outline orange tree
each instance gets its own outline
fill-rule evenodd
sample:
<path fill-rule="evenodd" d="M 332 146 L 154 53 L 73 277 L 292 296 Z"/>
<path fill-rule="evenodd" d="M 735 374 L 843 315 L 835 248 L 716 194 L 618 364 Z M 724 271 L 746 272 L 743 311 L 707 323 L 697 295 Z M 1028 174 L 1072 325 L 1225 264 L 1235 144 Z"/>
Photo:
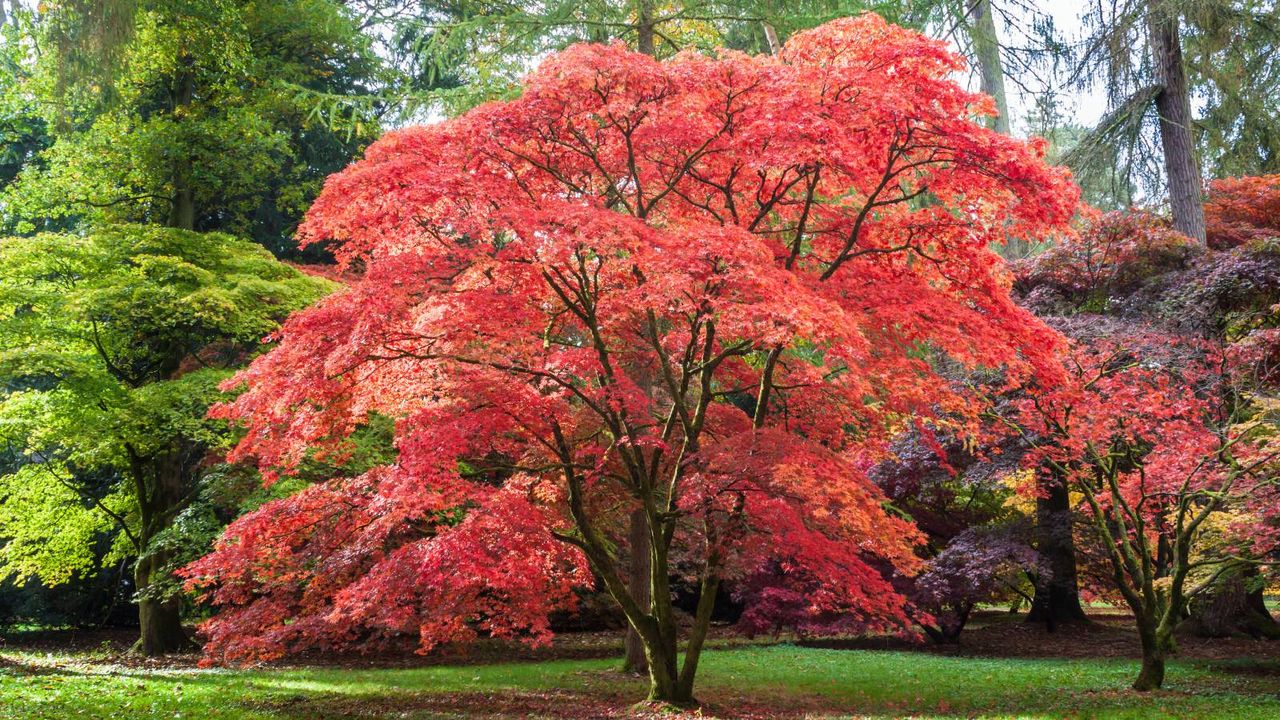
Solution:
<path fill-rule="evenodd" d="M 296 316 L 279 333 L 280 345 L 233 381 L 248 389 L 219 413 L 246 426 L 235 458 L 253 458 L 273 476 L 316 452 L 342 452 L 342 439 L 374 415 L 394 417 L 398 459 L 355 478 L 337 478 L 266 506 L 231 525 L 214 553 L 187 570 L 221 611 L 205 628 L 211 660 L 251 660 L 309 647 L 376 643 L 406 631 L 420 634 L 423 649 L 484 634 L 545 639 L 548 612 L 572 605 L 575 589 L 598 581 L 645 642 L 654 702 L 692 703 L 695 674 L 717 589 L 767 565 L 810 594 L 812 613 L 856 613 L 874 626 L 902 626 L 904 602 L 880 571 L 915 572 L 918 530 L 891 511 L 865 472 L 907 422 L 965 424 L 979 408 L 939 378 L 933 360 L 1005 369 L 1011 379 L 1052 372 L 1056 336 L 1014 304 L 992 243 L 1009 236 L 1040 238 L 1064 230 L 1078 199 L 1066 173 L 1043 163 L 1043 147 L 998 135 L 976 122 L 992 103 L 953 82 L 962 62 L 940 43 L 867 14 L 796 35 L 777 56 L 682 54 L 664 63 L 617 46 L 579 45 L 549 58 L 529 78 L 519 100 L 487 104 L 451 121 L 387 134 L 361 161 L 329 180 L 302 229 L 308 242 L 331 241 L 341 262 L 365 271 L 347 290 Z M 645 516 L 651 606 L 643 608 L 619 567 L 628 515 L 638 508 Z M 700 597 L 681 663 L 671 585 L 674 575 L 698 585 Z"/>

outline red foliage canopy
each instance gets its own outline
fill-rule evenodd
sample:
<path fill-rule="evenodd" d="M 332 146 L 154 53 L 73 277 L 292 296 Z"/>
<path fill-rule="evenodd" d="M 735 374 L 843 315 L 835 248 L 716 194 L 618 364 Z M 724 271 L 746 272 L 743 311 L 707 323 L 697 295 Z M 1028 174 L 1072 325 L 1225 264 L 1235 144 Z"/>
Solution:
<path fill-rule="evenodd" d="M 307 241 L 333 240 L 339 260 L 367 268 L 351 286 L 287 322 L 276 347 L 231 382 L 249 389 L 218 412 L 247 426 L 233 459 L 255 458 L 268 473 L 287 472 L 311 450 L 332 447 L 374 413 L 394 417 L 398 461 L 359 477 L 333 479 L 236 520 L 210 555 L 187 570 L 222 612 L 205 626 L 212 657 L 233 660 L 272 657 L 304 646 L 355 644 L 402 631 L 419 631 L 424 648 L 484 632 L 545 638 L 549 611 L 572 605 L 573 591 L 598 577 L 636 624 L 615 560 L 623 521 L 637 505 L 647 512 L 655 554 L 673 551 L 671 573 L 731 582 L 764 567 L 780 567 L 808 589 L 813 612 L 852 611 L 881 624 L 902 623 L 902 602 L 876 567 L 914 571 L 915 527 L 887 511 L 866 470 L 911 417 L 963 423 L 977 408 L 938 377 L 930 360 L 944 356 L 966 366 L 1005 367 L 1011 379 L 1052 372 L 1056 336 L 1010 301 L 1004 266 L 988 246 L 1009 236 L 1040 238 L 1065 230 L 1079 196 L 1066 173 L 1043 163 L 1043 145 L 1002 137 L 973 121 L 993 105 L 950 79 L 962 62 L 941 44 L 867 14 L 798 35 L 776 57 L 683 54 L 662 63 L 619 46 L 577 45 L 544 61 L 515 101 L 487 104 L 451 121 L 387 134 L 359 162 L 328 181 L 301 231 Z"/>
<path fill-rule="evenodd" d="M 1041 288 L 1051 289 L 1069 298 L 1081 300 L 1104 298 L 1109 295 L 1130 293 L 1150 277 L 1184 267 L 1200 250 L 1194 240 L 1173 230 L 1168 220 L 1140 210 L 1133 209 L 1102 214 L 1090 220 L 1083 232 L 1063 238 L 1061 242 L 1032 257 L 1018 261 L 1015 266 L 1017 288 L 1023 292 Z"/>
<path fill-rule="evenodd" d="M 1230 359 L 1212 344 L 1156 332 L 1139 332 L 1126 337 L 1107 336 L 1074 345 L 1067 380 L 1053 388 L 1027 395 L 1012 404 L 1016 419 L 1011 422 L 1034 447 L 1024 458 L 1026 465 L 1077 492 L 1085 517 L 1090 518 L 1114 588 L 1133 611 L 1147 661 L 1160 664 L 1172 645 L 1173 628 L 1183 619 L 1189 599 L 1210 590 L 1222 573 L 1277 549 L 1275 466 L 1280 454 L 1274 417 L 1269 410 L 1259 413 L 1242 400 Z"/>
<path fill-rule="evenodd" d="M 1208 245 L 1215 248 L 1235 247 L 1255 239 L 1266 237 L 1280 237 L 1280 174 L 1265 176 L 1252 176 L 1219 179 L 1210 182 L 1205 209 Z"/>
<path fill-rule="evenodd" d="M 1016 403 L 1023 424 L 1035 439 L 1034 449 L 1023 458 L 1026 467 L 1044 470 L 1059 468 L 1068 481 L 1077 480 L 1080 487 L 1090 487 L 1100 482 L 1094 470 L 1095 461 L 1116 464 L 1117 485 L 1133 508 L 1142 507 L 1151 526 L 1159 525 L 1154 519 L 1167 510 L 1157 501 L 1140 502 L 1142 493 L 1163 499 L 1173 498 L 1180 492 L 1194 493 L 1220 485 L 1226 469 L 1222 463 L 1204 463 L 1220 453 L 1230 421 L 1223 400 L 1225 378 L 1217 371 L 1225 362 L 1213 345 L 1174 335 L 1139 329 L 1129 336 L 1088 338 L 1074 343 L 1069 358 L 1068 380 L 1046 391 L 1030 393 Z M 1112 489 L 1101 486 L 1096 494 L 1104 504 Z"/>

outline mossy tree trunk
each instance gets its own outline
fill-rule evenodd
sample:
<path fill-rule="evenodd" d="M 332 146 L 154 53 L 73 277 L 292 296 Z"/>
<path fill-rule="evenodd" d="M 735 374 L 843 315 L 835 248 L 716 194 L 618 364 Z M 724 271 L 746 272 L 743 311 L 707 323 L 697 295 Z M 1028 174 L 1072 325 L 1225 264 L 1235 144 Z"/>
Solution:
<path fill-rule="evenodd" d="M 1190 605 L 1188 617 L 1180 628 L 1202 637 L 1226 637 L 1237 634 L 1244 634 L 1255 638 L 1280 639 L 1280 626 L 1267 608 L 1256 568 L 1250 567 L 1238 572 L 1226 573 L 1207 591 Z"/>
<path fill-rule="evenodd" d="M 1204 558 L 1191 561 L 1199 530 L 1209 516 L 1222 508 L 1221 498 L 1227 496 L 1244 470 L 1234 469 L 1208 499 L 1185 483 L 1180 492 L 1158 498 L 1166 510 L 1154 526 L 1149 521 L 1152 515 L 1142 504 L 1154 499 L 1145 495 L 1135 502 L 1125 497 L 1119 481 L 1133 461 L 1121 445 L 1105 453 L 1093 451 L 1091 473 L 1078 473 L 1080 490 L 1110 565 L 1115 586 L 1133 613 L 1142 647 L 1142 667 L 1132 687 L 1140 692 L 1159 689 L 1164 682 L 1166 658 L 1177 651 L 1173 632 L 1185 616 L 1189 600 L 1209 590 L 1218 576 L 1232 567 L 1228 560 L 1221 560 L 1217 572 L 1190 587 L 1186 581 L 1193 567 L 1205 563 Z"/>
<path fill-rule="evenodd" d="M 1164 617 L 1166 608 L 1145 608 L 1134 615 L 1138 624 L 1142 655 L 1141 669 L 1132 686 L 1134 690 L 1145 692 L 1161 688 L 1165 678 L 1166 660 L 1176 649 L 1173 633 L 1173 623 Z"/>
<path fill-rule="evenodd" d="M 138 602 L 140 637 L 135 649 L 149 658 L 190 649 L 194 643 L 182 627 L 180 596 L 171 588 L 172 578 L 167 577 L 173 557 L 171 549 L 154 547 L 156 538 L 171 527 L 176 514 L 185 506 L 190 485 L 189 481 L 191 456 L 198 449 L 179 442 L 177 447 L 168 452 L 151 456 L 144 456 L 131 446 L 127 446 L 138 503 L 140 525 L 138 557 L 134 572 Z"/>

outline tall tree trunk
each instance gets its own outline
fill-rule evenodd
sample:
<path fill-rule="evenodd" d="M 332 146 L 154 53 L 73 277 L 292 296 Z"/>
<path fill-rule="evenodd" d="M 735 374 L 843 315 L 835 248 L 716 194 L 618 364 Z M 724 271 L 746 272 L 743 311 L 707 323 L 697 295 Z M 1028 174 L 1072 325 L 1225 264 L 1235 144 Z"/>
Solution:
<path fill-rule="evenodd" d="M 651 599 L 653 562 L 651 552 L 650 531 L 645 508 L 641 505 L 632 512 L 629 520 L 628 541 L 630 549 L 628 582 L 633 596 L 641 611 L 647 613 L 652 609 Z M 645 641 L 634 626 L 629 624 L 624 641 L 625 654 L 623 672 L 642 674 L 650 670 L 652 660 L 648 657 Z M 653 0 L 638 0 L 636 26 L 638 51 L 652 57 L 656 56 L 654 9 Z M 675 677 L 673 669 L 671 677 L 672 688 L 674 688 Z"/>
<path fill-rule="evenodd" d="M 148 657 L 160 656 L 188 649 L 192 644 L 181 625 L 181 605 L 178 597 L 156 598 L 149 595 L 158 574 L 164 572 L 169 559 L 168 553 L 153 553 L 139 559 L 135 567 L 135 580 L 139 595 L 138 605 L 140 632 L 137 648 L 140 653 Z"/>
<path fill-rule="evenodd" d="M 629 582 L 631 591 L 642 611 L 650 612 L 650 588 L 651 560 L 648 548 L 648 525 L 644 508 L 640 507 L 633 511 L 630 517 L 629 536 Z M 647 672 L 648 666 L 643 639 L 635 629 L 628 626 L 625 642 L 624 672 L 639 674 Z"/>
<path fill-rule="evenodd" d="M 1036 533 L 1037 551 L 1046 573 L 1037 578 L 1032 605 L 1027 618 L 1028 622 L 1045 622 L 1052 631 L 1058 623 L 1086 620 L 1086 616 L 1080 604 L 1069 492 L 1065 484 L 1057 479 L 1042 482 L 1036 504 Z"/>
<path fill-rule="evenodd" d="M 192 179 L 192 157 L 182 150 L 181 145 L 174 155 L 172 174 L 173 198 L 170 214 L 167 224 L 171 227 L 186 230 L 194 230 L 196 212 Z M 179 62 L 179 71 L 174 83 L 173 104 L 174 114 L 179 120 L 194 100 L 195 83 L 194 70 L 194 59 L 184 53 Z"/>
<path fill-rule="evenodd" d="M 636 28 L 637 36 L 637 51 L 650 56 L 656 56 L 655 8 L 653 0 L 638 0 Z"/>
<path fill-rule="evenodd" d="M 766 20 L 761 22 L 762 27 L 768 49 L 771 55 L 777 55 L 781 50 L 781 42 L 773 25 Z"/>
<path fill-rule="evenodd" d="M 993 98 L 998 115 L 987 119 L 987 126 L 1004 135 L 1011 135 L 1011 123 L 1006 91 L 999 39 L 991 0 L 972 0 L 967 28 L 980 79 L 981 91 Z M 999 249 L 1000 254 L 1007 259 L 1019 259 L 1027 256 L 1031 248 L 1025 239 L 1017 237 L 1008 237 L 1004 246 Z"/>
<path fill-rule="evenodd" d="M 1201 181 L 1195 149 L 1188 87 L 1180 40 L 1179 13 L 1162 0 L 1152 0 L 1147 15 L 1153 64 L 1160 89 L 1155 101 L 1159 117 L 1160 134 L 1174 229 L 1200 242 L 1205 243 L 1205 223 L 1201 192 Z"/>
<path fill-rule="evenodd" d="M 1241 573 L 1233 573 L 1219 580 L 1209 592 L 1195 599 L 1190 608 L 1189 616 L 1179 631 L 1185 630 L 1202 637 L 1226 637 L 1239 633 L 1257 638 L 1280 639 L 1280 627 L 1266 606 L 1262 588 L 1249 589 L 1252 580 L 1257 578 L 1258 570 L 1254 568 Z"/>
<path fill-rule="evenodd" d="M 992 97 L 997 107 L 998 115 L 990 120 L 990 126 L 996 131 L 1006 135 L 1011 134 L 1011 129 L 1000 49 L 991 0 L 975 0 L 970 13 L 971 19 L 967 26 L 980 76 L 982 92 Z"/>

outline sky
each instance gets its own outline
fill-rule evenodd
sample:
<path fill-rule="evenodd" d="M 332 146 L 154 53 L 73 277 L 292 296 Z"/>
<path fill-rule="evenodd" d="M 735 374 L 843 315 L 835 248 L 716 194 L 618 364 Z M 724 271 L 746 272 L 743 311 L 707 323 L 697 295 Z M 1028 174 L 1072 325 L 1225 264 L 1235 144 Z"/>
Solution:
<path fill-rule="evenodd" d="M 1058 97 L 1062 114 L 1074 124 L 1092 128 L 1107 110 L 1105 95 L 1100 87 L 1086 91 L 1074 90 L 1061 90 Z M 1080 40 L 1084 30 L 1081 20 L 1089 0 L 1025 0 L 1037 10 L 1051 17 L 1059 33 L 1070 43 Z M 1006 93 L 1015 134 L 1027 134 L 1027 125 L 1025 119 L 1035 103 L 1033 97 L 1023 93 L 1016 83 L 1006 81 Z M 1001 5 L 1021 23 L 1029 23 L 1031 13 L 1025 6 L 1018 7 L 1019 3 L 1014 0 Z M 997 14 L 998 29 L 1002 42 L 1019 43 L 1018 33 L 1010 28 L 1004 18 Z"/>

